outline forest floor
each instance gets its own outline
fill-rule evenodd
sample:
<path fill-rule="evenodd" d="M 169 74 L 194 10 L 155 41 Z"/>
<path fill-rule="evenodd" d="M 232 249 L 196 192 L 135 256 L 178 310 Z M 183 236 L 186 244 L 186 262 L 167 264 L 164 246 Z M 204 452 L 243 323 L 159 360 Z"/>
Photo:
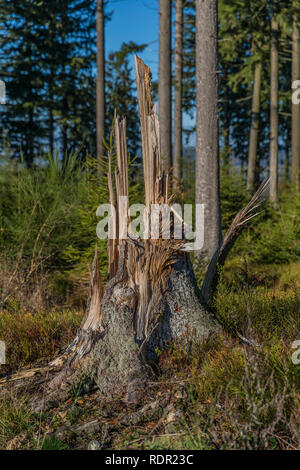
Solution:
<path fill-rule="evenodd" d="M 82 394 L 80 389 L 74 390 L 73 396 L 57 408 L 37 413 L 30 410 L 26 393 L 19 397 L 13 392 L 0 402 L 0 449 L 86 449 L 93 439 L 104 449 L 299 449 L 300 369 L 292 360 L 292 343 L 300 338 L 300 263 L 265 265 L 246 264 L 241 258 L 235 257 L 229 262 L 224 271 L 214 306 L 217 316 L 224 326 L 226 334 L 185 353 L 175 345 L 167 353 L 162 353 L 156 366 L 157 381 L 149 384 L 140 407 L 128 406 L 121 398 L 103 403 L 96 391 L 87 395 Z M 7 343 L 7 365 L 0 366 L 1 376 L 19 367 L 42 364 L 59 354 L 74 336 L 84 312 L 66 308 L 37 312 L 30 311 L 12 303 L 6 310 L 0 312 L 0 339 Z M 250 346 L 241 341 L 241 335 L 257 346 Z"/>

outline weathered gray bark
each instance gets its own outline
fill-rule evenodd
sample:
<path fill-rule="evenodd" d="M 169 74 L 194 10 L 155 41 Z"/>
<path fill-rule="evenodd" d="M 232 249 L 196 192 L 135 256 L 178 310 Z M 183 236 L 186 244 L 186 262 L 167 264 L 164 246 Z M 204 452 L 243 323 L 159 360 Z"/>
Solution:
<path fill-rule="evenodd" d="M 196 165 L 195 200 L 196 204 L 205 204 L 204 235 L 204 245 L 203 250 L 208 260 L 212 257 L 219 245 L 221 238 L 220 205 L 219 186 L 218 121 L 218 107 L 217 103 L 218 97 L 217 63 L 217 0 L 202 1 L 196 0 L 196 111 L 197 115 L 196 130 Z"/>
<path fill-rule="evenodd" d="M 174 61 L 175 65 L 174 70 L 174 149 L 173 170 L 173 174 L 176 187 L 182 178 L 182 75 L 183 53 L 183 0 L 176 0 L 175 38 L 175 42 Z"/>
<path fill-rule="evenodd" d="M 271 66 L 270 79 L 271 80 L 270 87 L 270 202 L 276 206 L 278 202 L 278 70 L 279 57 L 278 50 L 278 25 L 275 17 L 273 16 L 271 24 L 271 31 L 272 33 L 270 59 Z"/>
<path fill-rule="evenodd" d="M 292 154 L 291 177 L 291 181 L 294 187 L 298 189 L 299 187 L 300 154 L 300 105 L 292 103 Z M 300 19 L 298 2 L 294 2 L 294 6 L 296 10 L 294 16 L 293 23 L 292 46 L 292 83 L 296 80 L 300 80 L 300 46 L 299 23 L 299 17 Z"/>
<path fill-rule="evenodd" d="M 172 139 L 171 126 L 171 4 L 172 4 L 171 0 L 160 0 L 159 3 L 159 81 L 158 85 L 159 101 L 159 116 L 161 139 L 162 167 L 165 172 L 168 172 L 171 166 L 171 156 L 172 148 L 171 143 Z"/>
<path fill-rule="evenodd" d="M 103 155 L 103 143 L 105 124 L 105 42 L 104 9 L 104 0 L 97 0 L 96 20 L 97 42 L 97 70 L 96 93 L 96 127 L 97 149 L 97 156 L 99 163 L 99 174 L 101 175 L 102 171 L 100 162 Z"/>
<path fill-rule="evenodd" d="M 260 60 L 255 64 L 254 77 L 253 94 L 252 98 L 251 119 L 251 124 L 249 140 L 248 160 L 247 179 L 247 188 L 250 192 L 253 191 L 255 184 L 257 157 L 258 138 L 259 128 L 260 99 L 261 88 L 262 74 L 262 64 Z"/>

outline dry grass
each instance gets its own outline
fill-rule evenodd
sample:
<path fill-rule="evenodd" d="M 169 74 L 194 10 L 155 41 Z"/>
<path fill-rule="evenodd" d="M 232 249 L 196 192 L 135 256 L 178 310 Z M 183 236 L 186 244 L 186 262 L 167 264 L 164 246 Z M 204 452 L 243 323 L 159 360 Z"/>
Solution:
<path fill-rule="evenodd" d="M 291 362 L 291 345 L 300 331 L 299 318 L 299 264 L 283 265 L 279 271 L 276 267 L 248 266 L 246 273 L 242 262 L 237 263 L 223 272 L 223 281 L 216 299 L 217 314 L 227 329 L 227 335 L 201 345 L 190 355 L 175 346 L 166 353 L 160 354 L 157 372 L 159 379 L 145 390 L 145 402 L 153 403 L 157 400 L 160 404 L 157 414 L 149 420 L 146 416 L 138 422 L 120 423 L 120 415 L 130 414 L 133 410 L 126 410 L 122 402 L 108 403 L 104 414 L 103 403 L 99 406 L 99 397 L 79 396 L 74 390 L 74 397 L 48 413 L 34 414 L 27 408 L 26 397 L 11 397 L 2 401 L 0 408 L 0 448 L 42 449 L 87 448 L 88 440 L 101 439 L 96 432 L 84 437 L 68 433 L 63 439 L 47 435 L 48 431 L 54 432 L 61 427 L 85 423 L 101 416 L 108 430 L 102 443 L 105 449 L 280 449 L 288 450 L 299 448 L 300 367 Z M 8 358 L 14 366 L 52 356 L 68 342 L 75 333 L 81 319 L 81 314 L 67 310 L 53 310 L 35 313 L 12 303 L 7 310 L 0 312 L 0 338 L 8 341 Z M 261 347 L 254 349 L 241 343 L 235 333 L 240 333 L 260 343 Z"/>

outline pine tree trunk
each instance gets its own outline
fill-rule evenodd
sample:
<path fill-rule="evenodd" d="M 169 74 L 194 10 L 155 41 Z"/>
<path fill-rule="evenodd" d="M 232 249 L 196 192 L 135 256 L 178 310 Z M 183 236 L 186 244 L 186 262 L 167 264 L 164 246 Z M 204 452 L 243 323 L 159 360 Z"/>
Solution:
<path fill-rule="evenodd" d="M 227 66 L 225 65 L 225 77 L 226 82 L 224 86 L 224 162 L 225 170 L 227 175 L 229 174 L 230 166 L 230 116 L 229 97 L 228 74 Z"/>
<path fill-rule="evenodd" d="M 174 155 L 173 174 L 176 187 L 181 180 L 182 176 L 182 75 L 183 53 L 183 0 L 177 0 L 176 3 L 175 37 L 175 47 L 174 60 L 175 64 L 174 75 Z"/>
<path fill-rule="evenodd" d="M 159 98 L 159 116 L 161 139 L 161 148 L 163 169 L 168 172 L 171 166 L 171 101 L 171 18 L 171 0 L 160 0 L 159 3 L 159 82 L 158 86 Z"/>
<path fill-rule="evenodd" d="M 51 53 L 50 62 L 50 66 L 49 89 L 49 126 L 49 148 L 51 156 L 54 156 L 54 115 L 53 111 L 54 95 L 54 89 L 55 71 L 54 67 L 55 65 L 54 60 L 53 53 Z M 54 42 L 54 28 L 52 20 L 50 26 L 50 32 L 49 30 L 51 44 L 55 43 Z"/>
<path fill-rule="evenodd" d="M 97 149 L 97 156 L 99 163 L 99 175 L 103 174 L 100 162 L 103 155 L 103 144 L 105 121 L 105 42 L 104 9 L 104 0 L 97 0 L 96 22 L 97 38 L 97 71 L 96 94 L 96 127 Z"/>
<path fill-rule="evenodd" d="M 278 202 L 278 25 L 275 18 L 273 16 L 271 26 L 272 33 L 271 48 L 271 55 L 270 59 L 271 65 L 271 73 L 270 78 L 271 82 L 270 87 L 270 202 L 276 206 Z"/>
<path fill-rule="evenodd" d="M 202 1 L 196 0 L 196 111 L 197 115 L 196 130 L 196 163 L 195 200 L 196 204 L 204 204 L 205 217 L 204 224 L 204 250 L 207 259 L 210 259 L 219 245 L 221 238 L 219 182 L 218 113 L 217 49 L 217 0 Z"/>
<path fill-rule="evenodd" d="M 292 154 L 291 177 L 291 181 L 294 187 L 298 189 L 299 187 L 300 154 L 300 105 L 292 103 Z M 294 2 L 295 6 L 297 10 L 294 15 L 293 25 L 292 46 L 292 83 L 296 80 L 300 80 L 300 40 L 298 22 L 299 24 L 298 2 Z"/>
<path fill-rule="evenodd" d="M 252 99 L 251 120 L 251 124 L 249 142 L 248 160 L 247 179 L 247 188 L 251 193 L 253 190 L 255 185 L 255 181 L 257 160 L 258 136 L 259 132 L 259 124 L 260 102 L 261 85 L 262 75 L 262 64 L 260 60 L 255 64 L 254 79 L 253 94 Z"/>
<path fill-rule="evenodd" d="M 69 84 L 67 78 L 67 71 L 66 66 L 67 65 L 63 64 L 62 73 L 62 77 L 61 86 L 63 94 L 62 99 L 61 105 L 61 109 L 62 129 L 61 128 L 62 136 L 62 143 L 63 161 L 68 157 L 68 117 L 69 112 L 68 107 L 68 86 Z M 66 41 L 67 19 L 67 5 L 64 3 L 62 11 L 62 19 L 61 17 L 62 25 L 62 48 L 64 51 Z"/>
<path fill-rule="evenodd" d="M 63 119 L 64 121 L 62 127 L 62 145 L 63 157 L 64 161 L 67 157 L 68 155 L 68 127 L 67 123 L 68 117 L 68 112 L 67 99 L 64 99 L 63 102 L 64 103 L 63 108 L 64 108 L 63 115 Z"/>

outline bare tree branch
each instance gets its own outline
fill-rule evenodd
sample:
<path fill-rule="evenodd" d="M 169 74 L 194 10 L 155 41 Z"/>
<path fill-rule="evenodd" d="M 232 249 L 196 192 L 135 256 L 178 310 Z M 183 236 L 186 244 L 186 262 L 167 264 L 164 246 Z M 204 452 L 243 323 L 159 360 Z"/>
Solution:
<path fill-rule="evenodd" d="M 241 210 L 236 216 L 233 221 L 223 240 L 213 256 L 208 267 L 201 290 L 202 295 L 205 302 L 211 299 L 216 290 L 219 279 L 219 268 L 224 265 L 227 256 L 238 237 L 244 229 L 249 221 L 261 213 L 260 211 L 255 211 L 262 203 L 269 186 L 269 178 L 260 185 L 260 186 L 246 207 Z"/>

